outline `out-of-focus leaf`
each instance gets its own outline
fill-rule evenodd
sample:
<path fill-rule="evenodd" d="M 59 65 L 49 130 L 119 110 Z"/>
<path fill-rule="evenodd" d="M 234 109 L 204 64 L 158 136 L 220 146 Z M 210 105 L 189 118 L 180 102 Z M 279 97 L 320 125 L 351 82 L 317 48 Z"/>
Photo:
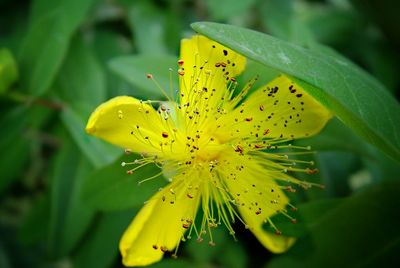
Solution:
<path fill-rule="evenodd" d="M 325 127 L 319 134 L 307 139 L 303 139 L 295 141 L 296 145 L 305 146 L 311 146 L 312 149 L 318 151 L 346 151 L 358 154 L 362 156 L 368 157 L 374 159 L 375 157 L 369 149 L 370 146 L 357 136 L 355 134 L 352 130 L 348 128 L 341 122 L 336 118 L 332 118 Z"/>
<path fill-rule="evenodd" d="M 29 143 L 27 139 L 22 136 L 24 127 L 28 121 L 27 113 L 28 109 L 24 106 L 20 106 L 10 110 L 0 117 L 0 125 L 1 129 L 0 136 L 0 148 L 1 152 L 0 159 L 0 193 L 2 193 L 23 170 L 23 166 L 27 161 L 29 154 Z"/>
<path fill-rule="evenodd" d="M 106 79 L 109 91 L 108 96 L 130 95 L 134 91 L 132 85 L 122 78 L 114 73 L 109 71 L 107 64 L 109 60 L 115 57 L 125 55 L 132 53 L 132 45 L 129 39 L 125 36 L 119 33 L 103 30 L 99 30 L 95 32 L 94 39 L 92 45 L 96 52 L 102 64 L 102 68 L 107 69 L 106 75 Z"/>
<path fill-rule="evenodd" d="M 136 211 L 130 209 L 129 211 L 113 212 L 102 214 L 88 233 L 88 237 L 77 250 L 75 255 L 73 257 L 73 263 L 75 268 L 85 268 L 89 267 L 104 268 L 111 267 L 112 262 L 115 260 L 118 254 L 118 243 L 120 238 L 134 216 Z"/>
<path fill-rule="evenodd" d="M 166 180 L 161 176 L 138 186 L 138 182 L 145 179 L 153 176 L 159 173 L 160 169 L 154 165 L 150 164 L 137 170 L 132 174 L 126 174 L 127 167 L 121 167 L 120 162 L 116 162 L 96 171 L 85 180 L 82 193 L 82 198 L 86 204 L 101 210 L 120 210 L 140 206 L 154 194 L 158 191 L 159 188 L 165 185 Z M 127 162 L 130 161 L 132 156 L 123 156 L 122 158 Z"/>
<path fill-rule="evenodd" d="M 150 1 L 135 1 L 128 9 L 128 17 L 127 17 L 129 26 L 132 30 L 134 35 L 134 39 L 137 49 L 140 54 L 146 54 L 153 55 L 166 54 L 167 51 L 164 39 L 166 34 L 165 29 L 165 22 L 166 20 L 165 11 L 158 10 L 154 4 Z"/>
<path fill-rule="evenodd" d="M 96 168 L 99 168 L 115 161 L 121 154 L 121 150 L 94 137 L 88 135 L 85 131 L 86 121 L 78 113 L 71 109 L 65 108 L 62 113 L 61 116 L 63 122 L 69 131 L 75 141 L 81 150 Z"/>
<path fill-rule="evenodd" d="M 54 168 L 51 175 L 51 198 L 49 236 L 49 251 L 52 256 L 57 257 L 65 256 L 72 250 L 88 227 L 94 215 L 94 210 L 86 206 L 80 199 L 81 188 L 85 178 L 93 169 L 92 165 L 81 155 L 78 149 L 68 137 L 65 137 L 63 146 L 55 159 Z"/>
<path fill-rule="evenodd" d="M 11 265 L 7 255 L 3 248 L 3 247 L 0 243 L 0 267 L 5 268 L 11 268 Z"/>
<path fill-rule="evenodd" d="M 44 240 L 47 235 L 49 226 L 50 206 L 50 199 L 48 195 L 44 196 L 40 196 L 31 207 L 29 212 L 25 218 L 21 227 L 19 231 L 19 237 L 24 244 L 31 244 L 39 241 Z"/>
<path fill-rule="evenodd" d="M 0 94 L 3 94 L 10 86 L 10 85 L 18 79 L 18 72 L 17 65 L 13 56 L 9 50 L 2 48 L 4 49 L 0 49 Z"/>
<path fill-rule="evenodd" d="M 275 226 L 281 231 L 283 235 L 287 236 L 298 237 L 302 237 L 312 232 L 313 225 L 323 219 L 336 207 L 342 203 L 342 199 L 337 199 L 322 199 L 315 201 L 304 203 L 297 206 L 298 210 L 294 212 L 290 212 L 290 215 L 297 220 L 295 224 L 289 219 L 285 216 L 281 214 L 277 214 L 271 218 Z M 264 229 L 269 232 L 275 233 L 275 229 L 272 228 L 269 224 L 265 224 Z"/>
<path fill-rule="evenodd" d="M 350 176 L 357 171 L 360 167 L 360 162 L 358 158 L 354 154 L 346 152 L 319 152 L 317 159 L 319 166 L 320 174 L 323 178 L 323 182 L 325 189 L 329 196 L 334 197 L 347 196 L 351 194 L 349 183 Z"/>
<path fill-rule="evenodd" d="M 37 96 L 44 93 L 48 90 L 56 75 L 67 52 L 70 40 L 72 35 L 83 20 L 93 1 L 94 0 L 65 0 L 57 1 L 39 0 L 34 2 L 33 8 L 34 14 L 31 20 L 29 29 L 26 35 L 18 58 L 21 70 L 21 82 L 28 90 L 32 95 Z"/>
<path fill-rule="evenodd" d="M 256 3 L 256 0 L 244 0 L 240 1 L 230 0 L 222 0 L 216 1 L 210 0 L 206 0 L 205 3 L 210 13 L 211 17 L 217 20 L 222 20 L 229 19 L 242 14 L 246 11 Z"/>
<path fill-rule="evenodd" d="M 394 159 L 400 160 L 400 123 L 400 106 L 397 102 L 378 81 L 354 64 L 340 56 L 335 57 L 333 53 L 326 54 L 316 51 L 303 48 L 275 38 L 271 36 L 250 30 L 233 26 L 207 22 L 193 23 L 192 26 L 195 30 L 233 49 L 254 60 L 278 70 L 290 76 L 311 95 L 335 114 L 343 122 L 370 143 L 376 146 Z"/>
<path fill-rule="evenodd" d="M 325 213 L 322 217 L 314 218 L 314 212 L 308 216 L 301 214 L 309 222 L 308 226 L 313 244 L 313 249 L 307 248 L 306 239 L 299 239 L 293 248 L 286 254 L 276 258 L 267 266 L 270 267 L 338 267 L 389 267 L 398 265 L 398 252 L 400 248 L 400 231 L 398 227 L 400 223 L 400 218 L 396 217 L 400 203 L 398 196 L 400 189 L 400 184 L 396 182 L 372 187 L 353 196 L 342 200 L 339 205 L 332 208 L 327 208 Z"/>
<path fill-rule="evenodd" d="M 262 14 L 261 19 L 268 32 L 277 37 L 287 40 L 291 40 L 292 30 L 293 32 L 294 12 L 293 8 L 294 4 L 294 0 L 270 0 L 268 1 L 264 1 L 260 6 L 260 11 Z"/>
<path fill-rule="evenodd" d="M 70 50 L 61 68 L 56 80 L 56 84 L 57 92 L 62 100 L 69 104 L 74 110 L 83 109 L 86 111 L 93 111 L 96 107 L 98 105 L 106 99 L 106 82 L 104 73 L 99 63 L 93 54 L 90 48 L 86 46 L 80 36 L 76 36 L 72 41 Z"/>
<path fill-rule="evenodd" d="M 228 239 L 221 249 L 221 250 L 216 257 L 216 258 L 220 264 L 221 263 L 222 267 L 241 268 L 248 267 L 246 265 L 248 261 L 248 257 L 245 250 L 240 242 L 236 241 L 232 239 Z"/>
<path fill-rule="evenodd" d="M 155 83 L 147 78 L 145 74 L 152 74 L 155 80 L 156 80 L 169 96 L 174 95 L 176 90 L 178 90 L 177 57 L 173 56 L 152 56 L 125 56 L 116 58 L 110 61 L 109 65 L 111 70 L 141 90 L 132 95 L 143 94 L 150 97 L 159 98 L 164 96 L 160 89 L 156 85 Z M 169 67 L 174 70 L 170 72 Z M 171 87 L 171 82 L 172 84 L 172 90 Z"/>
<path fill-rule="evenodd" d="M 195 266 L 192 261 L 189 260 L 184 258 L 179 257 L 178 259 L 164 259 L 159 262 L 149 266 L 147 267 L 156 268 L 168 268 L 172 267 L 177 268 L 190 268 Z"/>

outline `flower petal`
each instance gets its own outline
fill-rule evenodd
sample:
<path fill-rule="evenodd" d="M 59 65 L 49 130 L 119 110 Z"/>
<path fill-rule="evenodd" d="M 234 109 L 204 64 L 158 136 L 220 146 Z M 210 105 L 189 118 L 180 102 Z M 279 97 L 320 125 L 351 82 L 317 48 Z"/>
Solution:
<path fill-rule="evenodd" d="M 93 112 L 88 121 L 86 128 L 86 132 L 90 134 L 98 137 L 108 142 L 126 149 L 130 149 L 135 152 L 160 153 L 160 142 L 169 142 L 168 137 L 170 130 L 166 123 L 163 124 L 160 115 L 154 110 L 152 106 L 132 97 L 124 96 L 120 96 L 112 99 L 102 104 Z"/>
<path fill-rule="evenodd" d="M 194 106 L 192 102 L 196 102 L 196 105 L 200 111 L 207 104 L 210 109 L 217 107 L 217 104 L 221 102 L 221 98 L 228 94 L 227 86 L 228 82 L 232 80 L 243 71 L 246 63 L 246 58 L 240 55 L 232 50 L 221 45 L 203 36 L 197 35 L 189 39 L 183 39 L 181 43 L 181 58 L 180 60 L 181 68 L 179 73 L 181 77 L 180 81 L 181 105 L 190 103 Z"/>
<path fill-rule="evenodd" d="M 120 243 L 120 250 L 123 257 L 123 263 L 127 266 L 142 266 L 151 264 L 160 260 L 166 250 L 171 251 L 177 246 L 184 233 L 194 218 L 198 206 L 199 194 L 194 198 L 187 198 L 184 183 L 181 179 L 178 183 L 173 183 L 163 190 L 157 193 L 140 211 L 136 216 L 122 237 Z"/>
<path fill-rule="evenodd" d="M 266 248 L 275 253 L 280 253 L 286 251 L 294 243 L 295 239 L 290 237 L 270 233 L 264 230 L 263 226 L 268 220 L 272 216 L 285 209 L 289 201 L 285 194 L 282 192 L 281 187 L 277 185 L 273 178 L 275 174 L 268 171 L 257 164 L 255 159 L 251 159 L 244 156 L 230 156 L 228 172 L 224 174 L 226 186 L 232 197 L 234 197 L 239 212 L 243 220 L 249 229 Z M 232 170 L 236 171 L 234 179 L 231 174 Z"/>
<path fill-rule="evenodd" d="M 267 137 L 289 139 L 301 138 L 314 135 L 320 131 L 331 117 L 331 113 L 301 88 L 285 76 L 281 75 L 266 85 L 257 90 L 232 112 L 223 117 L 219 120 L 223 125 L 218 132 L 225 133 L 225 139 L 246 138 L 262 138 Z"/>

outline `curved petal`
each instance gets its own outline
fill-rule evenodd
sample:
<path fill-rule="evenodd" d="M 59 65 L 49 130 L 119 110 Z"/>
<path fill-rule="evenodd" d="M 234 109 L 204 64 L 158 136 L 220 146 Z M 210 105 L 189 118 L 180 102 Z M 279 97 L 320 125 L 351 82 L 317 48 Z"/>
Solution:
<path fill-rule="evenodd" d="M 123 257 L 123 262 L 125 266 L 142 266 L 151 264 L 160 260 L 166 250 L 171 251 L 177 246 L 188 226 L 194 219 L 198 205 L 199 195 L 194 198 L 190 198 L 186 196 L 185 187 L 184 182 L 181 181 L 177 183 L 173 183 L 163 190 L 157 193 L 140 211 L 136 216 L 123 235 L 120 242 L 120 250 Z"/>
<path fill-rule="evenodd" d="M 254 159 L 250 160 L 245 157 L 231 156 L 230 163 L 231 167 L 227 168 L 226 174 L 222 174 L 225 178 L 225 184 L 232 197 L 234 197 L 237 207 L 242 219 L 249 229 L 266 248 L 275 253 L 281 253 L 287 250 L 295 242 L 294 238 L 273 234 L 268 232 L 263 229 L 263 225 L 267 222 L 269 218 L 283 210 L 284 211 L 289 201 L 285 194 L 282 192 L 281 187 L 277 185 L 273 178 L 276 173 L 271 173 L 267 170 L 257 165 Z M 231 171 L 235 169 L 235 179 L 232 179 Z M 239 166 L 243 168 L 235 168 Z"/>
<path fill-rule="evenodd" d="M 102 104 L 93 112 L 88 121 L 86 128 L 87 133 L 98 137 L 108 142 L 126 149 L 130 149 L 135 152 L 160 153 L 160 143 L 169 143 L 172 135 L 170 135 L 171 129 L 167 124 L 153 108 L 152 106 L 134 98 L 126 96 L 120 96 L 112 99 Z"/>
<path fill-rule="evenodd" d="M 320 131 L 331 117 L 331 113 L 301 88 L 285 76 L 282 75 L 257 90 L 232 112 L 223 117 L 219 120 L 223 125 L 218 131 L 222 136 L 225 132 L 225 139 L 246 138 L 260 138 L 269 137 L 273 138 L 294 139 L 301 138 L 314 135 Z"/>
<path fill-rule="evenodd" d="M 228 82 L 232 80 L 245 69 L 246 58 L 240 55 L 232 50 L 221 45 L 203 36 L 196 35 L 189 39 L 183 39 L 181 42 L 181 58 L 180 62 L 181 68 L 179 73 L 181 78 L 180 80 L 181 104 L 183 105 L 188 103 L 194 106 L 194 101 L 199 110 L 203 110 L 207 104 L 208 109 L 214 109 L 221 102 L 221 98 L 229 94 L 227 87 Z"/>

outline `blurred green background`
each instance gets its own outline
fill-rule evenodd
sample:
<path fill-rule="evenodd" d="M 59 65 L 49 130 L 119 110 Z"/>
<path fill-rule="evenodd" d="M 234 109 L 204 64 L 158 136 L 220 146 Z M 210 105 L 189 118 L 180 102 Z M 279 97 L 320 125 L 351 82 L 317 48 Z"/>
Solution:
<path fill-rule="evenodd" d="M 180 39 L 194 35 L 189 23 L 200 21 L 223 22 L 264 32 L 303 47 L 318 43 L 332 47 L 382 82 L 395 98 L 400 98 L 400 37 L 397 1 L 357 0 L 296 1 L 292 0 L 171 0 L 152 0 L 146 1 L 108 0 L 0 0 L 0 260 L 0 267 L 121 267 L 118 246 L 120 236 L 144 201 L 162 185 L 162 181 L 137 186 L 137 181 L 155 168 L 144 169 L 132 176 L 127 176 L 119 163 L 130 158 L 117 149 L 85 134 L 84 129 L 88 117 L 97 105 L 111 97 L 125 94 L 145 99 L 159 99 L 163 96 L 145 76 L 150 72 L 163 84 L 169 84 L 169 68 L 177 65 Z M 398 267 L 400 263 L 397 255 L 400 251 L 400 169 L 399 164 L 362 140 L 335 118 L 320 135 L 300 142 L 319 151 L 312 156 L 320 169 L 319 175 L 304 179 L 324 184 L 327 188 L 296 192 L 290 196 L 299 207 L 297 226 L 277 217 L 276 222 L 284 234 L 300 237 L 295 246 L 285 254 L 274 255 L 265 250 L 254 237 L 239 224 L 235 225 L 238 241 L 234 241 L 222 227 L 215 232 L 216 247 L 211 247 L 191 241 L 182 244 L 176 261 L 167 256 L 156 267 Z M 249 61 L 249 73 L 259 73 L 266 82 L 277 73 Z M 242 81 L 251 77 L 245 74 Z"/>

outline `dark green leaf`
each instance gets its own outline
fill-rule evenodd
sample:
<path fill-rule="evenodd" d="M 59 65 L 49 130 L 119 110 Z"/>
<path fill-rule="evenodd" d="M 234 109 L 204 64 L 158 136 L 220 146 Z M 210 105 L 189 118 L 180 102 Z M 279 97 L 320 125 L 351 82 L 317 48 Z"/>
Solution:
<path fill-rule="evenodd" d="M 56 1 L 38 0 L 33 7 L 34 15 L 31 20 L 30 27 L 23 42 L 19 57 L 19 61 L 21 70 L 21 81 L 31 94 L 37 96 L 46 92 L 49 88 L 56 75 L 67 52 L 70 40 L 73 34 L 83 20 L 93 1 L 94 0 L 68 0 Z"/>
<path fill-rule="evenodd" d="M 206 22 L 191 24 L 195 30 L 233 49 L 254 60 L 271 67 L 294 78 L 306 91 L 334 113 L 342 121 L 370 143 L 376 146 L 395 159 L 400 159 L 400 123 L 400 106 L 380 83 L 357 66 L 344 58 L 332 52 L 328 54 L 313 50 L 303 48 L 275 38 L 271 36 L 250 30 L 233 26 Z"/>
<path fill-rule="evenodd" d="M 129 7 L 127 17 L 129 25 L 135 37 L 134 41 L 136 45 L 137 49 L 140 54 L 157 55 L 162 54 L 166 54 L 167 50 L 166 50 L 164 38 L 166 34 L 165 31 L 165 20 L 166 22 L 165 10 L 161 11 L 150 1 L 137 1 Z"/>
<path fill-rule="evenodd" d="M 84 44 L 79 35 L 72 40 L 71 48 L 61 68 L 56 80 L 56 84 L 57 92 L 64 102 L 70 105 L 74 110 L 83 109 L 90 112 L 94 110 L 101 102 L 105 101 L 107 95 L 105 75 L 100 65 L 89 47 Z"/>
<path fill-rule="evenodd" d="M 88 135 L 85 131 L 86 121 L 88 119 L 83 119 L 83 117 L 76 112 L 71 109 L 65 108 L 62 113 L 61 116 L 63 122 L 80 148 L 81 150 L 96 168 L 104 166 L 116 160 L 121 154 L 121 150 L 94 137 Z"/>
<path fill-rule="evenodd" d="M 118 252 L 118 246 L 119 240 L 125 230 L 135 215 L 135 211 L 129 210 L 130 211 L 115 212 L 103 214 L 96 220 L 96 224 L 91 229 L 87 238 L 78 249 L 73 257 L 74 268 L 85 268 L 90 267 L 103 268 L 111 267 L 112 262 L 117 258 Z"/>
<path fill-rule="evenodd" d="M 397 254 L 400 248 L 400 231 L 398 227 L 400 223 L 400 218 L 396 217 L 400 203 L 398 196 L 400 189 L 400 184 L 396 182 L 372 187 L 353 196 L 342 200 L 338 205 L 326 208 L 320 211 L 309 208 L 308 213 L 303 213 L 302 217 L 306 220 L 313 246 L 309 248 L 306 237 L 298 240 L 295 246 L 286 254 L 273 260 L 268 267 L 376 267 L 388 267 L 393 265 L 393 260 L 397 260 Z M 322 212 L 323 216 L 315 217 L 318 212 Z"/>
<path fill-rule="evenodd" d="M 28 110 L 25 106 L 19 106 L 10 110 L 0 118 L 0 125 L 2 130 L 0 133 L 0 149 L 2 153 L 0 156 L 0 194 L 17 178 L 17 176 L 23 172 L 23 167 L 29 156 L 29 141 L 23 135 L 23 131 L 28 121 L 26 114 Z"/>
<path fill-rule="evenodd" d="M 9 50 L 2 48 L 4 49 L 0 49 L 0 94 L 3 94 L 10 86 L 10 85 L 18 79 L 18 71 L 17 66 L 15 60 L 13 56 Z"/>
<path fill-rule="evenodd" d="M 88 205 L 103 210 L 120 210 L 138 206 L 142 206 L 144 202 L 157 192 L 159 188 L 165 185 L 166 181 L 162 176 L 162 175 L 155 179 L 138 186 L 138 182 L 153 176 L 159 173 L 160 169 L 154 165 L 150 164 L 137 170 L 132 174 L 126 174 L 127 167 L 121 167 L 121 162 L 117 162 L 109 165 L 96 171 L 87 178 L 84 185 L 82 193 L 82 197 Z M 126 162 L 131 161 L 134 156 L 123 156 L 122 159 L 126 161 Z"/>
<path fill-rule="evenodd" d="M 67 255 L 71 251 L 88 227 L 94 215 L 94 210 L 86 206 L 80 199 L 81 188 L 85 177 L 93 170 L 92 166 L 79 152 L 78 148 L 68 138 L 64 138 L 64 142 L 63 147 L 57 156 L 55 160 L 54 168 L 52 173 L 51 192 L 50 224 L 49 229 L 49 250 L 52 256 L 58 257 Z"/>
<path fill-rule="evenodd" d="M 243 15 L 245 12 L 255 4 L 256 0 L 243 0 L 239 1 L 231 0 L 222 0 L 216 1 L 210 0 L 206 0 L 205 3 L 211 14 L 211 17 L 217 20 L 221 20 L 233 18 L 240 16 L 238 15 Z"/>
<path fill-rule="evenodd" d="M 152 74 L 154 78 L 166 92 L 170 96 L 175 94 L 175 90 L 178 90 L 178 83 L 176 70 L 177 62 L 177 57 L 173 56 L 123 56 L 111 60 L 109 64 L 111 70 L 141 90 L 131 95 L 143 95 L 151 97 L 159 98 L 164 96 L 161 90 L 157 87 L 155 83 L 146 77 L 146 74 Z M 175 70 L 176 71 L 169 71 L 169 67 Z M 172 84 L 172 91 L 171 88 L 171 82 Z"/>

